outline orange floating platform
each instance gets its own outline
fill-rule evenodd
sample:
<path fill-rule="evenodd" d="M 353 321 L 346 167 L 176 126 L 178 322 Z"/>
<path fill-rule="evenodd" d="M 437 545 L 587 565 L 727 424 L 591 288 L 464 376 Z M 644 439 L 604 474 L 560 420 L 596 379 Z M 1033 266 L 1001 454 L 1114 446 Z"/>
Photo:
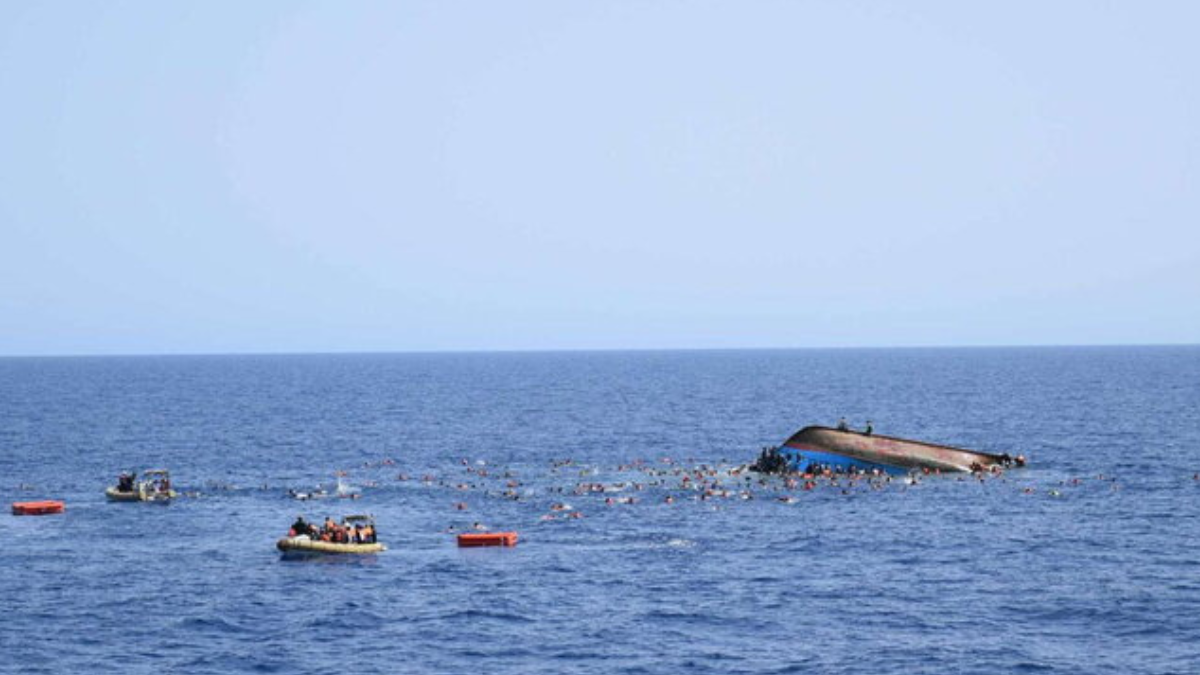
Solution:
<path fill-rule="evenodd" d="M 518 539 L 518 532 L 491 532 L 489 533 L 474 533 L 458 534 L 457 541 L 459 547 L 512 546 L 516 546 Z"/>
<path fill-rule="evenodd" d="M 65 506 L 64 502 L 55 500 L 46 500 L 42 501 L 18 502 L 12 503 L 12 515 L 46 515 L 63 513 Z"/>

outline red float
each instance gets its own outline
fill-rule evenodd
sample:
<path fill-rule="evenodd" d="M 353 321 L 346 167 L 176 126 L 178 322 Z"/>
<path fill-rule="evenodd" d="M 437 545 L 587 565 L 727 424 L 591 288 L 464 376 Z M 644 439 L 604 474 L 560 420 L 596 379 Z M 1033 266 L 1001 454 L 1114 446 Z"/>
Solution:
<path fill-rule="evenodd" d="M 489 533 L 471 533 L 459 534 L 457 538 L 459 547 L 512 546 L 516 546 L 518 539 L 518 532 L 491 532 Z"/>
<path fill-rule="evenodd" d="M 65 506 L 64 502 L 55 500 L 42 500 L 44 501 L 14 502 L 12 505 L 12 514 L 17 516 L 26 515 L 46 515 L 63 513 Z"/>

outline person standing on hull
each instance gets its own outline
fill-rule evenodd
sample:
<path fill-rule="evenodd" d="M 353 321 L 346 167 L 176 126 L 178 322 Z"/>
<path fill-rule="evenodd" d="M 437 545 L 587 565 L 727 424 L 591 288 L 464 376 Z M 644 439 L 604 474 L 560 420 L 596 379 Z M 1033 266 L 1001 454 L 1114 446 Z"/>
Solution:
<path fill-rule="evenodd" d="M 866 427 L 863 435 L 871 436 L 873 432 L 873 424 L 869 419 L 866 423 Z"/>
<path fill-rule="evenodd" d="M 836 428 L 840 431 L 848 431 L 849 429 L 847 422 L 844 416 L 840 418 Z"/>

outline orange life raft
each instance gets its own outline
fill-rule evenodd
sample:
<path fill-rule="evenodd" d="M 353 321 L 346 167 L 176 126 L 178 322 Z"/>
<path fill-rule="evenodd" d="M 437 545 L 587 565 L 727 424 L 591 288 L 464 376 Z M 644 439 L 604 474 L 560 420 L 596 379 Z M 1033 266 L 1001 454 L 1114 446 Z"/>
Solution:
<path fill-rule="evenodd" d="M 62 513 L 65 508 L 64 502 L 55 500 L 44 500 L 42 501 L 20 502 L 14 502 L 12 505 L 12 515 L 45 515 Z"/>
<path fill-rule="evenodd" d="M 459 534 L 457 538 L 458 546 L 463 547 L 506 546 L 511 547 L 517 544 L 518 536 L 518 532 L 491 532 L 489 533 L 471 533 Z"/>

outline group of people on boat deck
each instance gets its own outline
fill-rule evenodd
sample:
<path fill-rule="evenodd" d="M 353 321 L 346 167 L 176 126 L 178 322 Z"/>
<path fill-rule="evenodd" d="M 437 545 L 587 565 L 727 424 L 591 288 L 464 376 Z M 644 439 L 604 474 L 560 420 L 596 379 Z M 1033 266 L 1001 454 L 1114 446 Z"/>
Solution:
<path fill-rule="evenodd" d="M 331 543 L 354 544 L 368 544 L 377 542 L 377 535 L 373 523 L 366 523 L 359 525 L 348 523 L 338 524 L 331 518 L 327 517 L 324 524 L 319 527 L 315 524 L 307 521 L 299 515 L 289 530 L 288 537 L 306 536 L 315 541 L 321 541 Z"/>
<path fill-rule="evenodd" d="M 120 492 L 133 492 L 137 490 L 137 472 L 123 472 L 118 477 L 117 490 Z M 164 475 L 154 480 L 151 485 L 152 491 L 160 493 L 168 493 L 171 489 L 170 479 Z"/>

